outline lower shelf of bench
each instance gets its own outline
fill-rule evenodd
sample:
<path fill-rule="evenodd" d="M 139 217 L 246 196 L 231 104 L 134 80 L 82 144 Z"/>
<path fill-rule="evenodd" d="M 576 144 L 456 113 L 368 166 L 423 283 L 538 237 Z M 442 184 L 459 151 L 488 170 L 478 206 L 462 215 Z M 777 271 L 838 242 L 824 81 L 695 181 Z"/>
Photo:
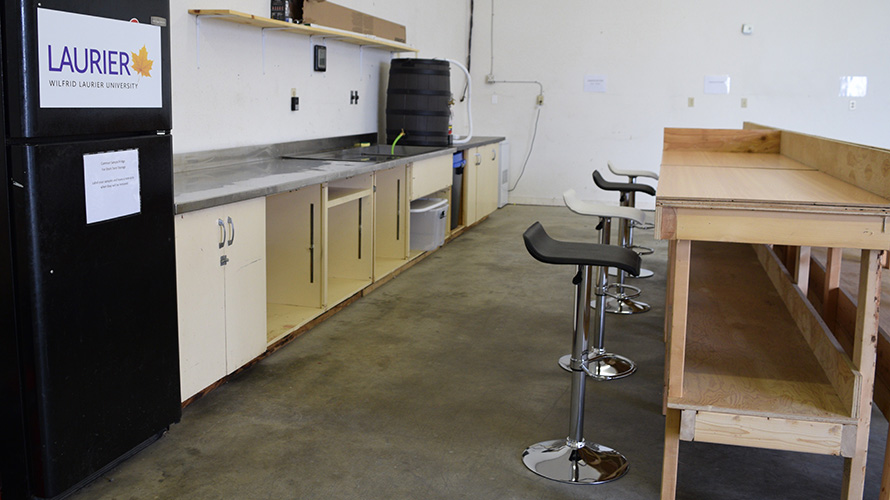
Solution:
<path fill-rule="evenodd" d="M 687 329 L 682 397 L 667 398 L 667 408 L 682 410 L 681 439 L 789 450 L 845 455 L 845 439 L 852 440 L 858 419 L 854 412 L 860 377 L 849 364 L 839 363 L 837 379 L 832 382 L 758 258 L 753 246 L 741 244 L 693 242 L 691 250 Z M 823 338 L 820 348 L 836 348 Z M 838 352 L 828 353 L 836 358 L 844 356 Z M 837 390 L 842 386 L 845 396 Z"/>
<path fill-rule="evenodd" d="M 690 410 L 683 410 L 681 418 L 680 440 L 691 441 L 821 454 L 851 457 L 855 449 L 855 425 L 847 425 L 839 423 L 806 421 L 802 420 Z"/>

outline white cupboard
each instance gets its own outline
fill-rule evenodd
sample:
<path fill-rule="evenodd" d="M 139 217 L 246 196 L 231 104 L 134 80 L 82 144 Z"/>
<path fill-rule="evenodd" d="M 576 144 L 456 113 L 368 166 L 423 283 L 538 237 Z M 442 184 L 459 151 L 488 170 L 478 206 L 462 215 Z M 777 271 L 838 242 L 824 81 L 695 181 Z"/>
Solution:
<path fill-rule="evenodd" d="M 175 220 L 180 352 L 181 394 L 184 401 L 237 369 L 264 352 L 266 347 L 265 198 L 260 198 L 177 215 Z"/>

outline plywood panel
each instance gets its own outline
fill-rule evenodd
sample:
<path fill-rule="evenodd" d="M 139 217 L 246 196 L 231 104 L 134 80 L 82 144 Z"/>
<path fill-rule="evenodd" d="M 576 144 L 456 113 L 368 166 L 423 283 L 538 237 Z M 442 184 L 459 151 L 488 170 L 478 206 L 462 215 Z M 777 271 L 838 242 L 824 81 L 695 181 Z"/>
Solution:
<path fill-rule="evenodd" d="M 724 152 L 765 153 L 779 153 L 781 132 L 776 130 L 748 130 L 726 129 L 695 129 L 665 128 L 663 151 L 680 150 L 690 150 Z"/>
<path fill-rule="evenodd" d="M 861 376 L 855 369 L 847 356 L 817 312 L 805 297 L 805 292 L 792 284 L 790 273 L 781 266 L 777 257 L 769 248 L 763 245 L 756 245 L 754 249 L 768 276 L 823 370 L 842 402 L 852 416 L 858 415 L 858 407 Z M 809 263 L 809 253 L 807 259 Z"/>
<path fill-rule="evenodd" d="M 695 418 L 694 441 L 743 446 L 834 455 L 840 455 L 842 443 L 844 425 L 835 423 L 817 422 L 804 422 L 786 419 L 704 412 L 698 412 Z"/>
<path fill-rule="evenodd" d="M 321 287 L 321 193 L 321 187 L 317 185 L 290 192 L 266 197 L 266 225 L 267 301 L 271 303 L 318 308 L 322 306 Z"/>
<path fill-rule="evenodd" d="M 661 165 L 701 166 L 708 167 L 729 167 L 810 170 L 816 170 L 815 168 L 778 154 L 717 152 L 703 151 L 664 151 Z"/>
<path fill-rule="evenodd" d="M 862 248 L 890 248 L 890 231 L 884 232 L 884 218 L 877 216 L 864 217 L 853 214 L 827 214 L 757 210 L 690 208 L 666 208 L 657 206 L 657 213 L 662 221 L 657 233 L 659 238 L 754 243 L 767 243 L 829 247 L 848 246 Z"/>
<path fill-rule="evenodd" d="M 884 198 L 890 198 L 890 150 L 870 147 L 791 132 L 782 131 L 781 151 L 783 155 L 819 170 L 839 179 L 859 187 Z"/>
<path fill-rule="evenodd" d="M 736 167 L 708 168 L 672 165 L 662 167 L 662 174 L 659 184 L 658 196 L 660 200 L 721 200 L 739 202 L 763 202 L 772 205 L 801 204 L 809 206 L 879 206 L 890 207 L 890 201 L 860 188 L 815 170 L 746 168 Z"/>
<path fill-rule="evenodd" d="M 738 244 L 719 244 L 694 242 L 692 247 L 685 375 L 683 397 L 668 397 L 668 407 L 673 408 L 839 423 L 856 423 L 854 419 L 834 390 L 763 270 L 750 246 Z"/>

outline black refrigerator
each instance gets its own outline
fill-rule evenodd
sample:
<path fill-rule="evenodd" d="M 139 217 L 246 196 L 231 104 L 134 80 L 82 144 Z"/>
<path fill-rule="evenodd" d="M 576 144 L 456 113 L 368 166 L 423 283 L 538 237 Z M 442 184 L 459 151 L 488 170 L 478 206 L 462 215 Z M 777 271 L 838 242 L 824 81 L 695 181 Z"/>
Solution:
<path fill-rule="evenodd" d="M 161 436 L 181 416 L 179 382 L 172 183 L 169 0 L 5 0 L 0 23 L 3 146 L 0 156 L 4 184 L 0 190 L 0 435 L 0 494 L 3 500 L 64 497 Z"/>

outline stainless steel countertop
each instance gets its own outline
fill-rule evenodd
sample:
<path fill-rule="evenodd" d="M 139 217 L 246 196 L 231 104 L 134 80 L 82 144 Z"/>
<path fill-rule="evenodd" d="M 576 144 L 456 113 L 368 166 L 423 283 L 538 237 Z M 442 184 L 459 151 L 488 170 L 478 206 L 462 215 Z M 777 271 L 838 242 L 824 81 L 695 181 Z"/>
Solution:
<path fill-rule="evenodd" d="M 174 173 L 174 195 L 175 213 L 178 214 L 293 190 L 303 187 L 332 181 L 453 153 L 462 150 L 503 141 L 504 137 L 478 137 L 465 144 L 440 149 L 431 152 L 375 163 L 274 158 L 232 164 L 211 168 L 178 172 Z"/>

